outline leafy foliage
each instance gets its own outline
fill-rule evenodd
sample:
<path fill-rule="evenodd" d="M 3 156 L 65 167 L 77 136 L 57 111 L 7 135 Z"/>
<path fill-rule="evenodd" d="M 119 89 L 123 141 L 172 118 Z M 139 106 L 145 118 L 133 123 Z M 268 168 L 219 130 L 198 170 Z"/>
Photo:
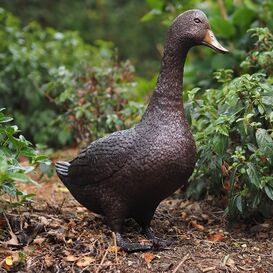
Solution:
<path fill-rule="evenodd" d="M 124 1 L 122 0 L 110 1 L 80 0 L 82 1 L 66 0 L 51 1 L 50 4 L 46 1 L 28 0 L 1 0 L 0 6 L 10 11 L 21 19 L 25 25 L 33 21 L 37 21 L 41 25 L 45 27 L 52 27 L 62 32 L 68 30 L 73 30 L 78 32 L 85 42 L 94 44 L 97 39 L 111 41 L 116 45 L 119 50 L 119 55 L 122 60 L 131 59 L 137 68 L 138 75 L 152 77 L 154 73 L 158 70 L 159 55 L 155 48 L 156 44 L 163 39 L 164 31 L 158 22 L 154 21 L 147 24 L 143 24 L 139 23 L 139 19 L 148 11 L 148 7 L 145 1 Z"/>
<path fill-rule="evenodd" d="M 60 108 L 64 108 L 63 113 L 59 118 L 60 119 L 74 129 L 74 135 L 78 138 L 78 142 L 88 141 L 96 139 L 114 131 L 128 128 L 134 125 L 140 118 L 144 110 L 143 104 L 129 100 L 132 96 L 131 92 L 134 88 L 135 83 L 132 81 L 134 69 L 129 62 L 117 63 L 110 50 L 104 52 L 108 56 L 97 66 L 88 67 L 83 71 L 72 73 L 61 66 L 55 73 L 55 79 L 44 87 L 49 97 L 53 92 L 56 102 Z M 55 90 L 59 90 L 58 94 Z"/>
<path fill-rule="evenodd" d="M 143 34 L 135 24 L 136 18 L 128 18 L 129 10 L 136 9 L 132 0 L 121 13 L 115 12 L 123 2 L 118 1 L 108 4 L 104 1 L 84 1 L 87 8 L 83 10 L 80 1 L 72 1 L 75 12 L 67 12 L 68 16 L 61 20 L 62 12 L 50 12 L 51 16 L 47 23 L 43 11 L 61 11 L 68 1 L 57 1 L 41 8 L 42 2 L 28 0 L 23 2 L 36 4 L 34 10 L 27 3 L 22 16 L 25 22 L 29 22 L 31 11 L 45 25 L 53 25 L 59 29 L 73 28 L 79 30 L 88 42 L 100 37 L 114 39 L 125 38 L 117 44 L 125 43 L 120 51 L 136 58 L 143 65 L 145 59 L 150 60 L 149 56 L 154 56 L 155 40 L 161 53 L 163 36 L 160 34 L 177 14 L 191 8 L 201 8 L 208 16 L 214 32 L 233 53 L 225 55 L 214 54 L 210 49 L 192 49 L 185 68 L 185 90 L 196 86 L 200 87 L 185 93 L 188 117 L 192 125 L 198 146 L 199 160 L 188 191 L 188 197 L 198 198 L 206 189 L 206 184 L 210 185 L 210 193 L 228 196 L 227 212 L 231 216 L 241 215 L 245 217 L 257 212 L 267 216 L 271 212 L 273 192 L 272 173 L 272 123 L 273 119 L 272 106 L 272 36 L 273 22 L 272 18 L 273 4 L 270 0 L 215 1 L 209 0 L 201 1 L 145 0 L 151 11 L 142 17 L 142 27 L 152 25 L 152 31 L 146 28 Z M 134 102 L 133 90 L 137 92 L 137 101 L 141 102 L 148 91 L 152 90 L 156 76 L 150 83 L 141 78 L 135 88 L 134 69 L 129 62 L 118 62 L 116 53 L 111 43 L 98 42 L 92 46 L 83 41 L 77 32 L 60 32 L 50 28 L 43 28 L 33 22 L 23 27 L 17 18 L 0 8 L 0 89 L 4 105 L 12 112 L 23 131 L 36 142 L 48 143 L 55 146 L 71 143 L 75 137 L 80 141 L 94 139 L 110 132 L 128 127 L 137 121 L 143 110 L 141 103 Z M 88 20 L 92 21 L 92 36 L 85 31 Z M 16 7 L 18 14 L 22 11 L 8 1 L 4 1 L 8 7 Z M 160 20 L 165 27 L 154 26 L 155 20 Z M 109 33 L 104 36 L 102 29 L 107 29 Z M 94 22 L 98 22 L 102 28 L 95 27 Z M 157 70 L 151 70 L 149 77 Z M 210 75 L 215 69 L 214 78 Z M 121 25 L 124 32 L 120 35 Z M 148 33 L 149 39 L 143 38 Z M 113 28 L 114 22 L 119 23 Z M 255 28 L 248 32 L 248 28 Z"/>
<path fill-rule="evenodd" d="M 240 70 L 239 64 L 245 59 L 245 49 L 249 50 L 254 40 L 246 33 L 249 28 L 260 27 L 268 27 L 272 32 L 273 28 L 273 2 L 270 0 L 259 0 L 255 1 L 251 0 L 233 1 L 234 0 L 218 1 L 208 0 L 204 1 L 190 0 L 192 1 L 154 0 L 146 0 L 151 9 L 147 14 L 142 17 L 142 20 L 149 24 L 150 21 L 156 20 L 160 20 L 165 26 L 169 26 L 172 20 L 179 14 L 189 9 L 197 8 L 205 12 L 208 17 L 212 29 L 216 36 L 232 53 L 224 55 L 216 54 L 210 50 L 201 49 L 197 47 L 192 50 L 187 59 L 184 76 L 184 85 L 187 90 L 197 86 L 204 88 L 209 88 L 215 84 L 211 79 L 211 75 L 215 70 L 223 68 L 229 69 L 232 68 L 235 76 L 239 76 Z"/>
<path fill-rule="evenodd" d="M 138 105 L 131 102 L 124 108 L 123 104 L 128 101 L 130 91 L 133 87 L 133 67 L 128 63 L 117 63 L 116 55 L 111 43 L 98 41 L 94 47 L 85 43 L 76 32 L 58 32 L 50 28 L 44 29 L 37 24 L 33 22 L 23 28 L 18 19 L 0 8 L 0 35 L 3 42 L 0 46 L 1 53 L 0 60 L 0 89 L 3 96 L 2 102 L 9 112 L 13 113 L 16 121 L 20 126 L 26 137 L 37 143 L 44 143 L 54 146 L 70 143 L 76 138 L 82 138 L 84 126 L 92 124 L 88 131 L 93 133 L 91 137 L 95 138 L 104 134 L 131 124 L 131 120 L 137 118 Z M 125 78 L 128 83 L 122 83 Z M 105 114 L 101 116 L 102 110 Z"/>
<path fill-rule="evenodd" d="M 196 170 L 192 179 L 194 181 L 188 191 L 188 195 L 197 197 L 204 191 L 206 182 L 210 184 L 210 189 L 214 194 L 227 193 L 229 197 L 227 212 L 230 216 L 242 215 L 246 217 L 258 212 L 266 216 L 272 214 L 273 188 L 273 113 L 272 109 L 273 85 L 272 68 L 273 34 L 266 28 L 259 28 L 248 31 L 258 39 L 253 49 L 248 53 L 247 57 L 241 64 L 243 75 L 234 78 L 232 70 L 218 70 L 214 75 L 221 85 L 216 89 L 209 89 L 202 93 L 198 87 L 188 92 L 188 112 L 191 116 L 191 122 L 195 132 L 195 138 L 198 144 L 198 152 L 199 158 Z"/>
<path fill-rule="evenodd" d="M 31 182 L 37 184 L 27 174 L 34 170 L 35 167 L 39 166 L 45 170 L 47 170 L 50 163 L 47 156 L 41 155 L 34 149 L 29 141 L 27 141 L 23 135 L 18 135 L 20 131 L 16 125 L 11 125 L 12 118 L 4 114 L 2 107 L 0 110 L 0 213 L 7 208 L 10 207 L 22 206 L 26 202 L 34 195 L 30 194 L 27 194 L 19 190 L 15 183 L 26 183 Z M 19 163 L 19 159 L 22 157 L 28 159 L 29 163 L 28 165 Z"/>

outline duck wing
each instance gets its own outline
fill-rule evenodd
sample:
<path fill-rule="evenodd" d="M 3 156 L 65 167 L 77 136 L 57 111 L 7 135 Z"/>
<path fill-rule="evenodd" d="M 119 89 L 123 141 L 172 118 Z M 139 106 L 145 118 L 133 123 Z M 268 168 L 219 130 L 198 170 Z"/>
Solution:
<path fill-rule="evenodd" d="M 122 131 L 116 132 L 106 137 L 97 140 L 91 143 L 86 149 L 82 150 L 76 158 L 69 162 L 68 175 L 70 179 L 76 183 L 85 184 L 94 184 L 109 178 L 113 176 L 113 174 L 119 171 L 126 163 L 128 159 L 129 153 L 134 151 L 132 150 L 133 144 L 133 135 L 132 130 L 126 130 Z"/>

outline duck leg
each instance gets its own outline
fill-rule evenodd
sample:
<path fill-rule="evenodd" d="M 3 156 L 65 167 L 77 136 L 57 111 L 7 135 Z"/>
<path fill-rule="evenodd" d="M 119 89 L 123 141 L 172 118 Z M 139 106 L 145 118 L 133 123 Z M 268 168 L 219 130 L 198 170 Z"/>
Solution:
<path fill-rule="evenodd" d="M 105 210 L 105 211 L 110 213 L 105 214 L 108 216 L 106 217 L 109 226 L 115 234 L 116 236 L 116 242 L 117 246 L 121 247 L 125 252 L 131 252 L 147 251 L 152 249 L 154 247 L 151 245 L 146 245 L 138 243 L 130 243 L 125 240 L 121 233 L 123 223 L 125 218 L 126 212 L 119 208 L 116 212 L 117 213 L 111 213 L 110 214 L 111 210 Z"/>
<path fill-rule="evenodd" d="M 138 243 L 130 243 L 126 242 L 120 232 L 115 232 L 116 236 L 116 240 L 117 246 L 121 247 L 124 251 L 132 253 L 132 252 L 147 251 L 152 249 L 153 247 L 153 245 L 146 245 Z"/>
<path fill-rule="evenodd" d="M 170 240 L 165 240 L 160 238 L 156 236 L 155 236 L 154 232 L 150 226 L 151 225 L 146 225 L 148 226 L 143 227 L 143 232 L 146 236 L 147 238 L 153 242 L 153 247 L 157 249 L 165 248 L 169 246 L 174 242 Z"/>

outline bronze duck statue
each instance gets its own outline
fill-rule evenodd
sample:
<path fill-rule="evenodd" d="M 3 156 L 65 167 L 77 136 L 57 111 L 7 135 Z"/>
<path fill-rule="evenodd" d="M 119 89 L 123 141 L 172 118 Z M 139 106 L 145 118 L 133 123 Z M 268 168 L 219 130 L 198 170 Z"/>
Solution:
<path fill-rule="evenodd" d="M 56 170 L 59 177 L 69 190 L 76 200 L 91 211 L 104 216 L 109 226 L 116 235 L 116 244 L 128 252 L 151 250 L 154 247 L 164 247 L 166 243 L 155 236 L 150 226 L 151 221 L 155 211 L 160 202 L 181 187 L 185 186 L 194 169 L 196 158 L 196 149 L 192 134 L 186 119 L 183 106 L 181 90 L 182 90 L 183 69 L 187 53 L 191 47 L 203 44 L 223 53 L 228 52 L 216 39 L 211 29 L 206 16 L 201 10 L 190 10 L 183 13 L 176 18 L 169 29 L 159 76 L 155 89 L 148 106 L 140 122 L 133 128 L 116 132 L 93 142 L 74 159 L 69 162 L 57 162 Z M 133 218 L 141 227 L 145 235 L 152 241 L 152 245 L 148 244 L 130 243 L 125 240 L 121 233 L 125 218 Z"/>

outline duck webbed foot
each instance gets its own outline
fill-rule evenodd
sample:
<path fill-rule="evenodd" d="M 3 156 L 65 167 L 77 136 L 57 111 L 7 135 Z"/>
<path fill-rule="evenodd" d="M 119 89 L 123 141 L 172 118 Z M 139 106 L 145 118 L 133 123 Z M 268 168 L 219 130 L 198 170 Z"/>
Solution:
<path fill-rule="evenodd" d="M 121 247 L 124 251 L 129 252 L 131 252 L 148 251 L 153 249 L 153 245 L 144 244 L 136 243 L 132 243 L 126 242 L 120 233 L 116 232 L 116 240 L 117 246 Z"/>
<path fill-rule="evenodd" d="M 174 242 L 171 240 L 165 240 L 160 238 L 156 236 L 155 236 L 154 232 L 150 226 L 143 228 L 143 232 L 149 240 L 151 240 L 153 244 L 153 248 L 156 249 L 162 249 L 166 248 L 172 244 Z"/>

